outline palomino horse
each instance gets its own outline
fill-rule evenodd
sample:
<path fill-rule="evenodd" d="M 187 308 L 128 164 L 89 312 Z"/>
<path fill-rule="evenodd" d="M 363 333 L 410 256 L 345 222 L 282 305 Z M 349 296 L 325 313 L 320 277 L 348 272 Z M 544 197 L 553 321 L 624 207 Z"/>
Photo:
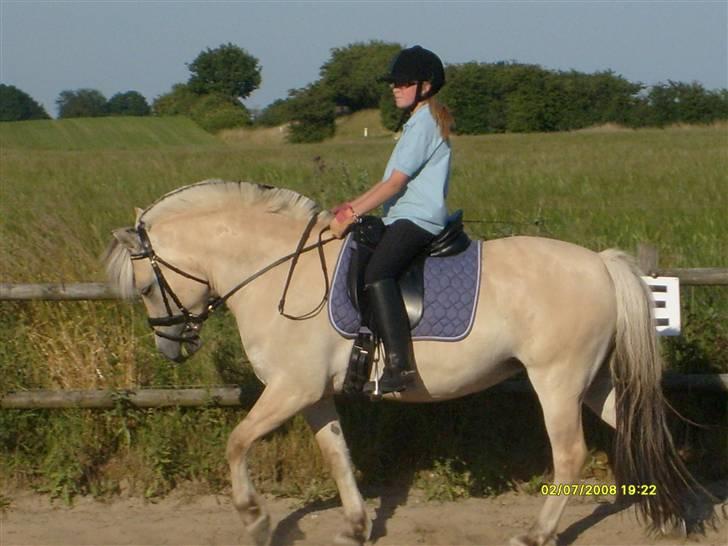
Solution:
<path fill-rule="evenodd" d="M 458 343 L 416 341 L 417 380 L 403 393 L 387 396 L 401 402 L 427 402 L 451 399 L 486 389 L 525 368 L 540 401 L 553 454 L 554 484 L 577 484 L 587 452 L 582 427 L 581 406 L 583 402 L 615 429 L 617 493 L 646 492 L 633 498 L 656 530 L 685 521 L 695 484 L 678 457 L 666 425 L 660 382 L 662 371 L 648 290 L 627 255 L 613 249 L 597 253 L 569 243 L 544 238 L 514 237 L 484 242 L 483 259 L 487 266 L 472 332 Z M 199 347 L 198 332 L 210 309 L 224 301 L 236 318 L 242 342 L 257 376 L 265 385 L 263 393 L 229 438 L 226 452 L 231 472 L 234 504 L 255 544 L 264 545 L 271 539 L 270 517 L 248 476 L 246 457 L 254 442 L 300 412 L 305 416 L 329 465 L 344 507 L 346 527 L 336 540 L 352 545 L 366 542 L 372 526 L 357 484 L 333 399 L 342 388 L 352 343 L 334 331 L 325 312 L 309 313 L 307 320 L 290 320 L 277 308 L 290 265 L 280 258 L 294 250 L 311 218 L 320 211 L 312 201 L 294 192 L 245 183 L 212 180 L 172 191 L 138 214 L 135 228 L 116 229 L 105 260 L 110 278 L 124 296 L 141 295 L 155 332 L 157 348 L 168 358 L 180 362 Z M 342 243 L 335 240 L 317 252 L 302 252 L 288 292 L 288 312 L 307 314 L 327 290 L 320 260 L 334 264 Z M 531 530 L 511 540 L 515 544 L 542 545 L 554 537 L 569 495 L 548 496 Z M 316 236 L 328 223 L 331 215 L 322 211 L 306 244 L 316 246 Z"/>

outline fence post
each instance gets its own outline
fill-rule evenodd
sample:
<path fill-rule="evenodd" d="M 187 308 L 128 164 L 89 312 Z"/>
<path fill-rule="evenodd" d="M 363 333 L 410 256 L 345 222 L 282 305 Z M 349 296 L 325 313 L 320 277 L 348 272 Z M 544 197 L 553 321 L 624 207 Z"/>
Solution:
<path fill-rule="evenodd" d="M 645 275 L 653 276 L 657 274 L 658 270 L 659 254 L 657 248 L 647 243 L 638 243 L 637 248 L 637 259 L 639 267 Z"/>

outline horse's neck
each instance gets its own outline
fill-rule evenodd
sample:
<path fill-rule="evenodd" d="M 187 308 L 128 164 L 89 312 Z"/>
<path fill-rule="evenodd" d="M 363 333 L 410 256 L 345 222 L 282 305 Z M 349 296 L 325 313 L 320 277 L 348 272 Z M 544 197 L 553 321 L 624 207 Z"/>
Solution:
<path fill-rule="evenodd" d="M 200 222 L 199 231 L 200 236 L 199 245 L 200 253 L 207 269 L 208 276 L 215 290 L 223 294 L 248 277 L 253 275 L 278 259 L 292 252 L 295 248 L 306 225 L 306 220 L 294 219 L 281 215 L 253 211 L 242 213 L 228 213 L 207 218 L 204 222 Z"/>

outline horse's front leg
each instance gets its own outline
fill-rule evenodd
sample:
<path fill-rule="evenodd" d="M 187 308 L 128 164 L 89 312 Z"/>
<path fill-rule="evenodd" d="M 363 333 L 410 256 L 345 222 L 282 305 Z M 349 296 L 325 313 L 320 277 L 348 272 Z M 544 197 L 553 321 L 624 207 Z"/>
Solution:
<path fill-rule="evenodd" d="M 337 535 L 335 543 L 359 546 L 368 540 L 371 532 L 371 522 L 367 514 L 363 499 L 357 486 L 347 445 L 339 421 L 339 417 L 334 402 L 332 398 L 327 398 L 306 409 L 303 413 L 314 433 L 320 448 L 331 469 L 332 475 L 339 491 L 348 525 L 348 529 Z"/>
<path fill-rule="evenodd" d="M 233 503 L 241 518 L 246 530 L 256 546 L 263 546 L 269 543 L 271 535 L 270 518 L 249 477 L 247 466 L 247 454 L 255 441 L 275 429 L 294 415 L 320 398 L 321 393 L 311 393 L 303 392 L 300 386 L 280 383 L 268 385 L 249 413 L 235 428 L 228 439 L 226 454 L 231 473 Z"/>

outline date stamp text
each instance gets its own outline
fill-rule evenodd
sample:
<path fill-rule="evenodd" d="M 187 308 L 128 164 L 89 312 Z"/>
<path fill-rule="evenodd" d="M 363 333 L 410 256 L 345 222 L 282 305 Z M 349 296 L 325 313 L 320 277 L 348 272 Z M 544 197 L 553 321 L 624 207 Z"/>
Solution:
<path fill-rule="evenodd" d="M 575 484 L 542 484 L 540 488 L 540 494 L 543 496 L 602 496 L 615 495 L 619 494 L 623 496 L 653 496 L 657 495 L 657 486 L 654 484 L 600 484 L 579 483 Z"/>

